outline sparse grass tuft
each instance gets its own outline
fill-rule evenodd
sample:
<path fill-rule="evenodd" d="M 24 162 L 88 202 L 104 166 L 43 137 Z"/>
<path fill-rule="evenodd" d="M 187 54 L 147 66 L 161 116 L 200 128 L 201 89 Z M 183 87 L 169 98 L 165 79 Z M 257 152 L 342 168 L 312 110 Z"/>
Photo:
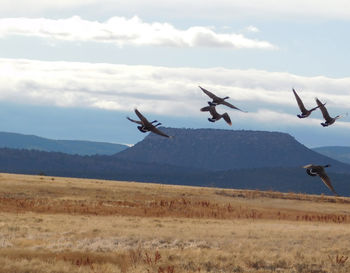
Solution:
<path fill-rule="evenodd" d="M 346 262 L 348 260 L 348 256 L 338 255 L 335 256 L 335 258 L 332 258 L 329 254 L 328 257 L 329 259 L 333 265 L 341 265 L 343 266 Z"/>

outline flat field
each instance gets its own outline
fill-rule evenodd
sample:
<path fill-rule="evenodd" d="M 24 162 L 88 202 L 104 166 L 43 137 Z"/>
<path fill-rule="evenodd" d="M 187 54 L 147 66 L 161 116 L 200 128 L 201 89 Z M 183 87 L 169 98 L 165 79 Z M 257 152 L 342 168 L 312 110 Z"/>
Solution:
<path fill-rule="evenodd" d="M 101 273 L 122 272 L 154 272 L 158 273 L 191 272 L 303 272 L 307 273 L 350 272 L 350 198 L 264 191 L 253 191 L 177 186 L 143 183 L 6 174 L 2 173 L 0 177 L 0 272 L 18 273 L 59 272 Z"/>

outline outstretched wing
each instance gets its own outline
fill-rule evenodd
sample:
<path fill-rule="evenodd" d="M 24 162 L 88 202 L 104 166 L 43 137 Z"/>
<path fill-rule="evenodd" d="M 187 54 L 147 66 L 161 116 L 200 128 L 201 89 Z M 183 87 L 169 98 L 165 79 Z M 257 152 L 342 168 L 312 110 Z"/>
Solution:
<path fill-rule="evenodd" d="M 134 120 L 129 117 L 127 117 L 128 120 L 135 123 L 143 125 L 142 124 L 142 122 L 140 121 Z"/>
<path fill-rule="evenodd" d="M 152 124 L 150 131 L 151 131 L 156 134 L 166 137 L 170 138 L 170 136 L 166 134 L 154 126 Z"/>
<path fill-rule="evenodd" d="M 135 111 L 136 114 L 139 118 L 144 126 L 149 127 L 147 126 L 151 126 L 151 123 L 139 112 L 136 108 Z"/>
<path fill-rule="evenodd" d="M 216 107 L 213 105 L 209 105 L 211 106 L 207 106 L 200 109 L 203 112 L 209 111 L 209 112 L 213 118 L 218 118 L 222 116 L 218 114 L 216 110 Z"/>
<path fill-rule="evenodd" d="M 199 110 L 203 112 L 210 111 L 210 106 L 207 106 L 202 108 Z"/>
<path fill-rule="evenodd" d="M 298 105 L 300 110 L 301 110 L 302 114 L 307 114 L 307 110 L 304 105 L 302 101 L 296 92 L 294 88 L 292 89 Z"/>
<path fill-rule="evenodd" d="M 223 101 L 221 104 L 225 105 L 233 109 L 235 109 L 246 113 L 246 111 L 244 111 L 229 103 L 230 102 Z"/>
<path fill-rule="evenodd" d="M 212 99 L 214 99 L 218 98 L 218 97 L 209 91 L 205 89 L 200 86 L 198 87 L 207 95 Z"/>
<path fill-rule="evenodd" d="M 319 175 L 323 182 L 335 195 L 339 196 L 333 187 L 331 183 L 330 179 L 324 170 L 320 172 Z"/>
<path fill-rule="evenodd" d="M 228 123 L 231 127 L 232 124 L 231 120 L 228 114 L 227 113 L 223 113 L 225 114 L 222 114 L 223 119 L 227 122 L 227 125 Z"/>
<path fill-rule="evenodd" d="M 311 112 L 315 110 L 321 106 L 317 106 L 315 107 L 310 109 L 309 111 Z M 323 103 L 324 106 L 326 103 Z"/>
<path fill-rule="evenodd" d="M 308 168 L 312 168 L 316 165 L 310 164 L 308 164 L 304 166 L 301 168 L 310 169 Z"/>
<path fill-rule="evenodd" d="M 331 118 L 325 106 L 321 102 L 318 98 L 315 98 L 316 102 L 320 109 L 324 118 L 326 121 L 330 121 L 331 119 Z"/>

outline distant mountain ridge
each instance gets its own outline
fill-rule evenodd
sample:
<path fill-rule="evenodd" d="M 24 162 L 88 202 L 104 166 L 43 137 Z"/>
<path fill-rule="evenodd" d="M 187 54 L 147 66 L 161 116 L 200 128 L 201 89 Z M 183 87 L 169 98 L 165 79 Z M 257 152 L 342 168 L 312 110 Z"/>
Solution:
<path fill-rule="evenodd" d="M 326 146 L 322 147 L 312 148 L 312 150 L 319 153 L 329 157 L 345 163 L 350 164 L 350 147 L 344 146 Z"/>
<path fill-rule="evenodd" d="M 174 137 L 170 139 L 163 138 L 153 134 L 149 134 L 145 139 L 131 147 L 115 155 L 117 158 L 149 163 L 159 163 L 185 167 L 209 170 L 214 171 L 253 168 L 276 167 L 299 167 L 310 163 L 319 164 L 331 164 L 333 171 L 350 173 L 350 166 L 315 152 L 309 149 L 297 141 L 289 134 L 278 132 L 235 130 L 201 129 L 189 129 L 161 128 L 165 133 Z"/>
<path fill-rule="evenodd" d="M 324 193 L 331 194 L 318 177 L 311 177 L 306 174 L 305 170 L 299 167 L 250 168 L 236 170 L 220 171 L 210 171 L 173 166 L 165 164 L 144 163 L 130 161 L 117 158 L 113 156 L 101 156 L 97 155 L 91 156 L 72 155 L 54 152 L 46 152 L 34 150 L 22 150 L 16 149 L 0 148 L 0 172 L 4 172 L 28 174 L 41 174 L 53 176 L 105 179 L 128 181 L 150 182 L 170 184 L 200 186 L 212 186 L 226 188 L 249 189 L 272 190 L 286 192 L 296 192 L 318 194 Z M 349 184 L 350 178 L 350 174 L 340 174 L 329 172 L 334 186 L 339 194 L 346 196 L 350 196 L 350 189 Z"/>
<path fill-rule="evenodd" d="M 187 129 L 161 128 L 167 133 L 175 137 L 170 140 L 151 133 L 145 139 L 133 146 L 115 155 L 96 155 L 88 156 L 74 155 L 56 152 L 48 152 L 33 150 L 0 148 L 0 172 L 7 172 L 59 176 L 106 179 L 202 186 L 210 186 L 230 188 L 272 190 L 319 194 L 332 194 L 318 177 L 308 176 L 302 166 L 308 163 L 333 165 L 327 171 L 337 192 L 345 196 L 350 196 L 350 165 L 329 158 L 312 151 L 287 134 L 275 132 L 219 130 L 205 129 Z"/>
<path fill-rule="evenodd" d="M 102 142 L 87 141 L 75 140 L 55 140 L 41 137 L 33 135 L 28 135 L 15 133 L 5 132 L 0 132 L 0 148 L 9 148 L 20 149 L 37 150 L 51 152 L 60 152 L 69 154 L 90 155 L 98 154 L 111 155 L 119 152 L 129 147 L 121 144 L 117 144 Z"/>

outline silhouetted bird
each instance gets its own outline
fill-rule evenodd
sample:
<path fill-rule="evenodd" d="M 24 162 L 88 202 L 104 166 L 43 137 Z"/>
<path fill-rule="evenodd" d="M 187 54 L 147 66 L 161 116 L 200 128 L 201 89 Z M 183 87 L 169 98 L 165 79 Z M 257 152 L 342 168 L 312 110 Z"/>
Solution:
<path fill-rule="evenodd" d="M 320 107 L 321 106 L 317 106 L 309 110 L 306 109 L 302 101 L 296 92 L 294 88 L 292 89 L 294 94 L 300 110 L 301 110 L 301 116 L 300 114 L 296 115 L 300 118 L 305 118 L 309 116 L 313 111 Z"/>
<path fill-rule="evenodd" d="M 212 103 L 216 105 L 220 104 L 225 105 L 233 109 L 240 110 L 238 111 L 246 112 L 229 103 L 225 101 L 225 100 L 229 98 L 228 96 L 221 98 L 217 96 L 211 92 L 205 89 L 200 86 L 198 87 L 207 95 L 212 99 Z"/>
<path fill-rule="evenodd" d="M 305 168 L 308 175 L 312 176 L 316 176 L 318 175 L 324 183 L 335 195 L 339 196 L 334 189 L 331 183 L 330 179 L 326 173 L 324 168 L 329 167 L 331 166 L 329 165 L 323 165 L 325 166 L 309 164 L 302 167 Z"/>
<path fill-rule="evenodd" d="M 209 111 L 209 112 L 212 116 L 212 118 L 208 118 L 209 121 L 211 122 L 215 122 L 221 119 L 222 117 L 231 127 L 232 123 L 229 116 L 226 112 L 223 114 L 222 115 L 217 112 L 216 109 L 216 104 L 212 103 L 213 102 L 208 102 L 209 106 L 204 107 L 200 109 L 200 111 L 205 112 L 205 111 Z"/>
<path fill-rule="evenodd" d="M 129 120 L 140 125 L 136 127 L 142 132 L 145 133 L 149 131 L 162 136 L 170 138 L 169 137 L 171 136 L 169 136 L 158 129 L 157 126 L 161 125 L 161 123 L 154 125 L 152 124 L 158 122 L 157 120 L 150 122 L 136 109 L 135 108 L 135 112 L 138 117 L 139 117 L 140 121 L 134 120 L 128 117 L 126 118 Z"/>
<path fill-rule="evenodd" d="M 338 115 L 337 116 L 333 118 L 331 117 L 330 116 L 325 106 L 321 102 L 318 98 L 315 98 L 316 102 L 318 105 L 320 109 L 325 120 L 325 122 L 320 124 L 324 127 L 326 127 L 333 124 L 338 119 L 344 116 Z"/>

